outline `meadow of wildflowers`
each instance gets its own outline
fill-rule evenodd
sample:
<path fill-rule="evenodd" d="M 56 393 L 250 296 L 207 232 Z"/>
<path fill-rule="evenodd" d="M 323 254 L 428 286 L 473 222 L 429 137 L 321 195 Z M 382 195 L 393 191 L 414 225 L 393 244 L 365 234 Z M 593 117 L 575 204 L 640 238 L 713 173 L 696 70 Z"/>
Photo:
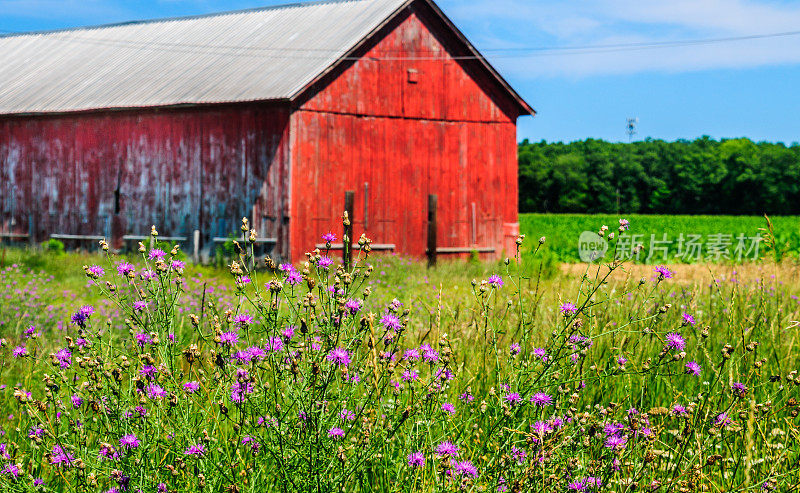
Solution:
<path fill-rule="evenodd" d="M 371 256 L 369 239 L 362 237 L 351 269 L 345 270 L 333 252 L 314 250 L 297 266 L 253 258 L 251 246 L 242 241 L 225 281 L 211 280 L 185 265 L 177 248 L 140 246 L 141 258 L 135 261 L 106 252 L 83 268 L 88 287 L 60 294 L 68 315 L 53 300 L 53 279 L 15 266 L 2 270 L 0 377 L 0 485 L 8 491 L 318 491 L 680 492 L 794 491 L 800 483 L 800 449 L 798 445 L 797 296 L 777 278 L 681 281 L 668 266 L 653 267 L 646 278 L 618 280 L 614 275 L 628 268 L 623 260 L 588 268 L 579 279 L 543 284 L 519 265 L 519 257 L 481 268 L 484 275 L 461 283 L 459 276 L 436 277 L 410 265 Z M 544 249 L 544 238 L 530 250 Z"/>

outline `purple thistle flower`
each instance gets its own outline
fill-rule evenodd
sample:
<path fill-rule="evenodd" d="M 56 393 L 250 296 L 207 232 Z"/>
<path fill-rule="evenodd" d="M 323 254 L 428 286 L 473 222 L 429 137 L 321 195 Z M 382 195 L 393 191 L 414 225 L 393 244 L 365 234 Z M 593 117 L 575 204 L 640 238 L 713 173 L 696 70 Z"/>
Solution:
<path fill-rule="evenodd" d="M 94 312 L 94 308 L 91 306 L 83 306 L 76 312 L 72 315 L 71 320 L 73 324 L 85 328 L 86 323 Z"/>
<path fill-rule="evenodd" d="M 436 454 L 442 457 L 457 457 L 459 452 L 459 447 L 451 442 L 449 441 L 444 441 L 437 445 L 435 450 Z"/>
<path fill-rule="evenodd" d="M 620 231 L 625 231 L 629 229 L 630 224 L 628 220 L 626 219 L 621 218 L 620 220 L 619 218 L 619 227 Z"/>
<path fill-rule="evenodd" d="M 284 346 L 283 339 L 279 337 L 271 337 L 267 342 L 264 347 L 265 351 L 270 352 L 278 352 L 283 350 Z"/>
<path fill-rule="evenodd" d="M 688 413 L 687 409 L 683 406 L 679 404 L 675 404 L 677 405 L 673 406 L 672 413 L 677 416 L 684 416 L 688 415 Z"/>
<path fill-rule="evenodd" d="M 285 280 L 290 286 L 294 286 L 301 283 L 303 279 L 302 274 L 294 269 L 293 271 L 289 272 Z"/>
<path fill-rule="evenodd" d="M 416 380 L 420 377 L 419 376 L 417 372 L 413 370 L 405 370 L 402 375 L 401 377 L 403 381 L 408 382 Z"/>
<path fill-rule="evenodd" d="M 510 346 L 510 353 L 513 357 L 514 356 L 518 355 L 521 351 L 521 345 L 518 343 L 512 343 Z"/>
<path fill-rule="evenodd" d="M 534 348 L 532 352 L 535 357 L 540 359 L 544 362 L 547 362 L 548 358 L 546 351 L 544 348 Z"/>
<path fill-rule="evenodd" d="M 331 350 L 326 357 L 327 360 L 339 366 L 347 367 L 351 362 L 350 355 L 345 349 L 341 348 L 336 348 Z"/>
<path fill-rule="evenodd" d="M 328 435 L 330 438 L 337 439 L 344 437 L 345 433 L 342 429 L 337 427 L 332 428 L 328 430 Z"/>
<path fill-rule="evenodd" d="M 673 273 L 665 266 L 658 266 L 653 269 L 653 271 L 657 274 L 658 274 L 659 279 L 669 279 L 673 277 Z"/>
<path fill-rule="evenodd" d="M 518 464 L 522 464 L 525 462 L 527 455 L 526 451 L 524 449 L 520 449 L 513 445 L 510 454 L 517 462 Z"/>
<path fill-rule="evenodd" d="M 72 354 L 68 348 L 64 348 L 55 353 L 55 357 L 58 362 L 61 368 L 64 369 L 70 366 L 72 362 Z"/>
<path fill-rule="evenodd" d="M 12 353 L 13 357 L 18 358 L 24 357 L 28 354 L 27 349 L 24 345 L 21 345 L 14 348 Z"/>
<path fill-rule="evenodd" d="M 147 302 L 145 301 L 135 301 L 133 304 L 133 310 L 136 312 L 140 312 L 144 311 L 147 307 Z"/>
<path fill-rule="evenodd" d="M 531 426 L 534 433 L 539 436 L 543 436 L 553 431 L 552 426 L 545 422 L 541 421 L 535 421 Z"/>
<path fill-rule="evenodd" d="M 190 445 L 184 452 L 184 455 L 189 455 L 197 457 L 204 456 L 205 452 L 204 446 L 202 444 Z"/>
<path fill-rule="evenodd" d="M 141 332 L 143 333 L 137 333 L 133 336 L 136 340 L 139 347 L 143 347 L 147 344 L 151 343 L 152 339 L 149 334 L 145 333 Z"/>
<path fill-rule="evenodd" d="M 150 380 L 154 379 L 158 372 L 157 368 L 151 365 L 144 364 L 140 370 L 140 374 L 144 377 Z"/>
<path fill-rule="evenodd" d="M 744 397 L 747 392 L 747 388 L 744 384 L 739 382 L 736 382 L 731 385 L 731 388 L 734 394 L 739 397 Z"/>
<path fill-rule="evenodd" d="M 127 277 L 131 273 L 135 271 L 135 267 L 131 264 L 127 262 L 120 262 L 117 266 L 117 271 L 120 276 Z"/>
<path fill-rule="evenodd" d="M 715 424 L 716 426 L 724 428 L 732 424 L 732 420 L 730 418 L 727 414 L 728 413 L 723 412 L 718 415 L 715 419 Z"/>
<path fill-rule="evenodd" d="M 503 287 L 504 283 L 502 279 L 499 275 L 493 275 L 488 278 L 488 284 L 495 288 L 499 288 Z"/>
<path fill-rule="evenodd" d="M 439 361 L 439 352 L 434 349 L 428 344 L 425 344 L 419 347 L 422 352 L 422 356 L 425 362 L 433 364 Z"/>
<path fill-rule="evenodd" d="M 421 450 L 413 453 L 408 456 L 408 466 L 417 468 L 425 466 L 425 457 Z"/>
<path fill-rule="evenodd" d="M 234 317 L 233 322 L 235 326 L 240 327 L 246 327 L 252 324 L 253 320 L 253 317 L 247 314 L 239 314 Z"/>
<path fill-rule="evenodd" d="M 403 357 L 404 360 L 417 360 L 421 358 L 421 356 L 419 350 L 415 348 L 412 348 L 405 351 Z"/>
<path fill-rule="evenodd" d="M 56 444 L 53 447 L 51 451 L 51 456 L 50 463 L 57 466 L 62 467 L 68 467 L 72 466 L 75 459 L 73 455 L 64 450 L 61 446 Z"/>
<path fill-rule="evenodd" d="M 83 403 L 84 402 L 82 398 L 78 395 L 74 393 L 71 397 L 71 401 L 74 409 L 79 409 Z"/>
<path fill-rule="evenodd" d="M 296 327 L 292 325 L 289 325 L 282 331 L 281 336 L 282 340 L 287 343 L 290 342 L 294 335 L 296 330 Z"/>
<path fill-rule="evenodd" d="M 452 415 L 453 414 L 455 414 L 456 410 L 453 404 L 446 402 L 442 404 L 441 409 L 442 411 Z"/>
<path fill-rule="evenodd" d="M 120 445 L 125 448 L 130 450 L 140 447 L 140 442 L 138 438 L 137 438 L 135 434 L 128 434 L 121 437 L 119 441 Z"/>
<path fill-rule="evenodd" d="M 148 259 L 151 260 L 159 260 L 163 259 L 166 255 L 166 254 L 163 250 L 156 248 L 152 249 L 148 252 Z"/>
<path fill-rule="evenodd" d="M 236 403 L 241 403 L 245 401 L 246 396 L 253 393 L 254 389 L 252 384 L 248 381 L 244 382 L 244 383 L 237 381 L 231 385 L 230 392 L 231 400 Z"/>
<path fill-rule="evenodd" d="M 318 263 L 318 267 L 327 271 L 334 262 L 331 258 L 326 256 L 322 256 L 319 260 Z"/>
<path fill-rule="evenodd" d="M 687 313 L 683 313 L 682 316 L 682 322 L 684 326 L 688 325 L 693 326 L 696 324 L 695 318 L 691 315 Z"/>
<path fill-rule="evenodd" d="M 578 309 L 576 305 L 570 302 L 566 302 L 566 303 L 561 304 L 559 308 L 563 315 L 567 316 L 575 314 L 578 310 Z"/>
<path fill-rule="evenodd" d="M 512 406 L 518 404 L 522 402 L 522 398 L 519 393 L 513 392 L 515 393 L 510 393 L 505 396 L 505 400 Z"/>
<path fill-rule="evenodd" d="M 348 299 L 344 306 L 348 311 L 351 315 L 355 315 L 361 310 L 362 306 L 362 301 L 355 299 Z"/>
<path fill-rule="evenodd" d="M 540 392 L 533 395 L 530 400 L 533 404 L 539 407 L 543 407 L 552 404 L 552 397 L 545 393 Z"/>
<path fill-rule="evenodd" d="M 167 396 L 167 392 L 163 388 L 156 384 L 151 384 L 147 386 L 147 396 L 151 399 L 159 398 L 163 398 Z"/>
<path fill-rule="evenodd" d="M 176 260 L 172 260 L 171 264 L 171 268 L 176 271 L 180 272 L 185 268 L 186 264 L 184 261 Z"/>
<path fill-rule="evenodd" d="M 604 446 L 613 450 L 620 450 L 626 447 L 628 439 L 625 435 L 612 435 L 607 438 Z"/>
<path fill-rule="evenodd" d="M 88 277 L 96 278 L 94 279 L 101 277 L 105 274 L 104 270 L 101 266 L 93 265 L 86 268 L 86 273 L 90 276 Z"/>
<path fill-rule="evenodd" d="M 190 394 L 195 392 L 200 389 L 198 388 L 200 387 L 199 382 L 195 381 L 191 381 L 183 384 L 183 389 L 184 387 L 185 392 L 190 393 Z"/>
<path fill-rule="evenodd" d="M 238 341 L 238 335 L 234 332 L 224 332 L 220 334 L 220 340 L 218 344 L 231 346 L 236 344 Z"/>
<path fill-rule="evenodd" d="M 684 338 L 680 334 L 676 333 L 670 333 L 665 336 L 666 342 L 665 350 L 674 349 L 680 351 L 685 350 L 686 343 Z"/>
<path fill-rule="evenodd" d="M 434 373 L 434 378 L 444 381 L 446 380 L 448 381 L 453 379 L 454 375 L 448 367 L 443 368 L 438 368 Z"/>
<path fill-rule="evenodd" d="M 337 237 L 334 233 L 330 232 L 327 233 L 322 235 L 322 239 L 327 243 L 331 243 L 335 241 Z"/>
<path fill-rule="evenodd" d="M 466 461 L 454 461 L 452 464 L 454 474 L 458 475 L 469 476 L 474 478 L 478 476 L 478 472 L 476 467 L 470 461 L 464 460 Z"/>
<path fill-rule="evenodd" d="M 695 376 L 699 376 L 701 373 L 702 368 L 698 363 L 694 361 L 691 361 L 685 364 L 686 371 L 684 371 L 688 374 L 691 374 Z"/>
<path fill-rule="evenodd" d="M 386 330 L 398 330 L 401 328 L 401 324 L 399 318 L 393 314 L 386 314 L 381 318 L 380 323 L 384 326 Z"/>
<path fill-rule="evenodd" d="M 20 474 L 20 472 L 19 467 L 12 463 L 6 465 L 2 471 L 3 474 L 6 474 L 12 476 L 13 478 L 17 478 Z"/>

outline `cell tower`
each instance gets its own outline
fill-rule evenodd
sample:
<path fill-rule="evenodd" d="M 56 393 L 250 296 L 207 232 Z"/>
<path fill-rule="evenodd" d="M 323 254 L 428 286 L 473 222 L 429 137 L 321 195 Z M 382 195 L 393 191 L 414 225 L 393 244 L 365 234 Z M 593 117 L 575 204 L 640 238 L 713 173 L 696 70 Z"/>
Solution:
<path fill-rule="evenodd" d="M 626 130 L 629 138 L 629 142 L 632 142 L 633 136 L 637 134 L 638 117 L 634 117 L 632 118 L 628 118 L 627 121 Z"/>

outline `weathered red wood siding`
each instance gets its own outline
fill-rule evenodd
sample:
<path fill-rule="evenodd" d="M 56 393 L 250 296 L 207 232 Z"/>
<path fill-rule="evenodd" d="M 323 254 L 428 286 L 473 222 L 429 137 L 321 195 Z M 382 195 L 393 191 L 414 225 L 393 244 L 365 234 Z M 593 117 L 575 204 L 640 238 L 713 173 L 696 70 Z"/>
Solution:
<path fill-rule="evenodd" d="M 303 101 L 292 115 L 292 257 L 297 260 L 317 242 L 321 233 L 332 230 L 339 234 L 344 190 L 356 191 L 354 237 L 364 232 L 377 243 L 396 243 L 399 253 L 424 256 L 426 248 L 427 194 L 439 194 L 439 247 L 495 247 L 495 257 L 513 249 L 513 234 L 518 230 L 516 120 L 519 114 L 513 102 L 475 64 L 450 58 L 460 54 L 459 47 L 423 6 L 414 5 L 379 34 L 360 59 L 324 81 Z M 472 203 L 476 212 L 476 231 L 472 232 Z M 437 60 L 402 60 L 402 58 L 429 58 Z M 368 211 L 365 225 L 365 197 Z M 379 57 L 399 60 L 374 60 Z"/>
<path fill-rule="evenodd" d="M 0 120 L 0 231 L 27 233 L 31 220 L 36 241 L 43 241 L 51 233 L 107 235 L 119 239 L 124 234 L 147 235 L 153 223 L 162 235 L 191 237 L 193 230 L 200 228 L 206 247 L 212 237 L 237 233 L 241 217 L 250 217 L 260 236 L 279 238 L 278 253 L 288 254 L 288 147 L 289 109 L 285 106 L 249 104 L 180 109 L 90 113 L 42 117 L 7 117 Z"/>

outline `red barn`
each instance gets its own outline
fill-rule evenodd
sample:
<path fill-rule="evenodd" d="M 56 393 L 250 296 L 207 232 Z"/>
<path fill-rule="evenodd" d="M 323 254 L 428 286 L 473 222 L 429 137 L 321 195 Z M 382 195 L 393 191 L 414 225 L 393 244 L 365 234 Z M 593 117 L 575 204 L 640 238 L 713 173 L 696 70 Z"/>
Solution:
<path fill-rule="evenodd" d="M 321 232 L 339 232 L 345 191 L 354 191 L 354 237 L 362 233 L 402 254 L 425 256 L 428 194 L 438 194 L 438 246 L 450 253 L 479 248 L 494 258 L 511 249 L 518 226 L 516 119 L 534 112 L 431 0 L 344 0 L 297 4 L 193 17 L 166 19 L 0 37 L 0 228 L 2 236 L 28 236 L 31 242 L 72 235 L 108 237 L 119 247 L 125 236 L 147 235 L 153 223 L 163 235 L 189 238 L 199 229 L 204 247 L 238 230 L 240 218 L 246 216 L 279 258 L 298 260 L 319 241 Z"/>

